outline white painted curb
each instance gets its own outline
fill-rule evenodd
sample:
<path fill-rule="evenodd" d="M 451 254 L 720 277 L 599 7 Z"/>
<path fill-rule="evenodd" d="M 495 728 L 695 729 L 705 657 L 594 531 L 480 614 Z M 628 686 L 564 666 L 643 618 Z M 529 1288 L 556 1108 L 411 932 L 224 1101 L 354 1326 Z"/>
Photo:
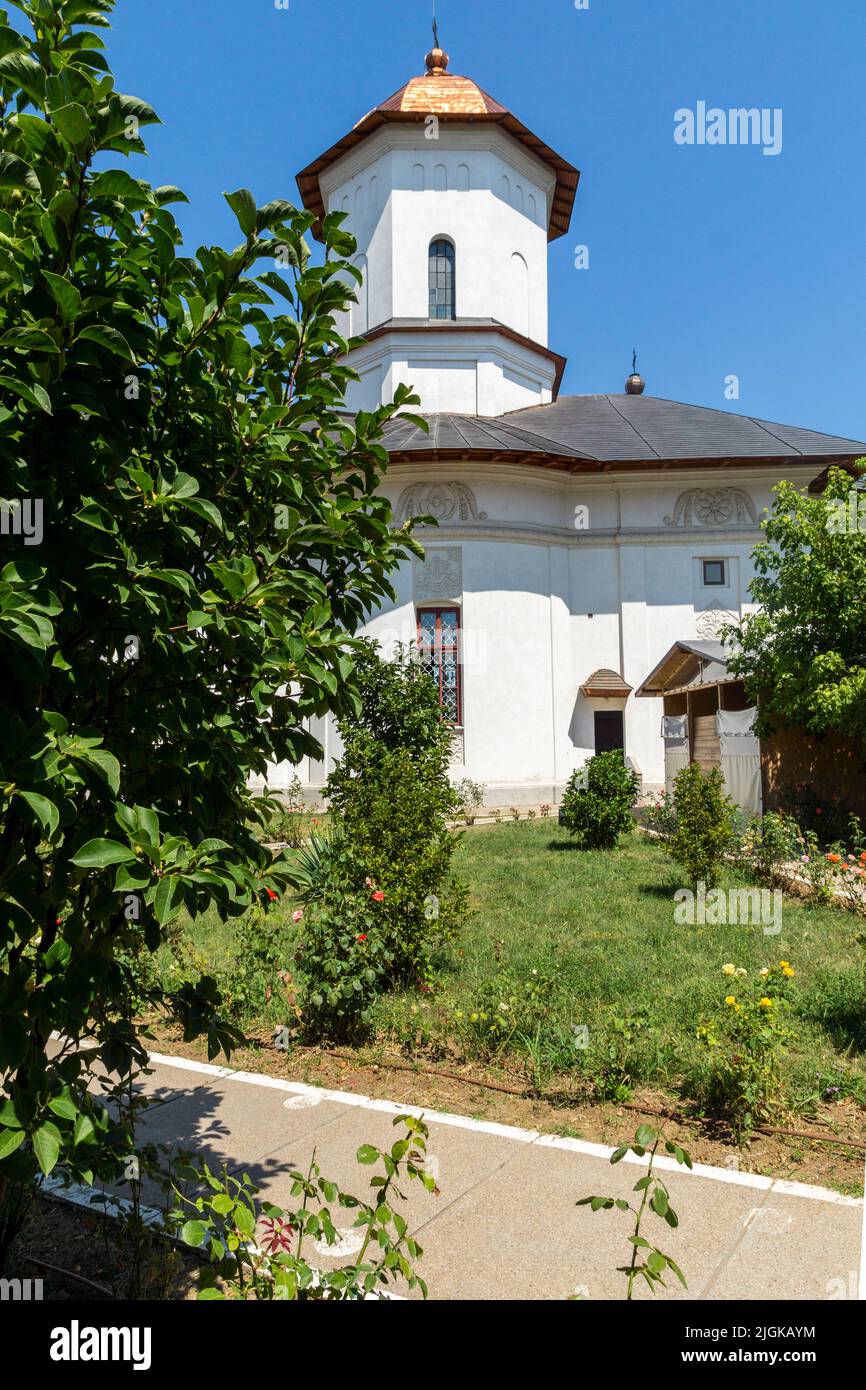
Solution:
<path fill-rule="evenodd" d="M 462 1129 L 491 1135 L 515 1142 L 575 1152 L 591 1157 L 609 1160 L 615 1148 L 582 1140 L 542 1134 L 536 1131 L 484 1121 L 418 1106 L 398 1103 L 237 1070 L 166 1054 L 150 1053 L 149 1060 L 155 1065 L 174 1068 L 203 1076 L 283 1091 L 295 1095 L 308 1095 L 356 1109 L 365 1109 L 394 1115 L 407 1114 L 423 1119 L 430 1124 Z M 655 1161 L 655 1167 L 716 1181 L 774 1193 L 846 1206 L 864 1207 L 864 1198 L 850 1197 L 824 1188 L 696 1163 L 691 1170 L 679 1165 L 674 1158 L 660 1154 Z M 623 1161 L 642 1164 L 643 1160 L 630 1152 Z M 866 1276 L 866 1248 L 864 1248 L 864 1276 Z"/>

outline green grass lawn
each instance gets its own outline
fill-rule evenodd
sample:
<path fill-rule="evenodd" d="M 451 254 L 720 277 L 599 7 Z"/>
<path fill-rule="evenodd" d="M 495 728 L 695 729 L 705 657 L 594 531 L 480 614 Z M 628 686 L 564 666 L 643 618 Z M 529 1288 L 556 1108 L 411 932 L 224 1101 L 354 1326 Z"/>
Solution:
<path fill-rule="evenodd" d="M 810 907 L 797 898 L 785 898 L 780 936 L 766 937 L 760 926 L 676 926 L 673 894 L 683 881 L 660 844 L 634 833 L 614 852 L 580 851 L 553 820 L 480 827 L 465 832 L 455 859 L 455 871 L 470 888 L 472 915 L 460 941 L 442 967 L 438 988 L 429 996 L 412 990 L 383 998 L 378 1013 L 381 1036 L 413 1050 L 468 1057 L 494 1067 L 519 1068 L 540 1086 L 566 1076 L 600 1097 L 617 1098 L 619 1085 L 646 1084 L 689 1094 L 688 1080 L 705 1056 L 694 1035 L 701 1021 L 719 1011 L 727 994 L 756 981 L 760 969 L 786 959 L 796 969 L 791 995 L 793 1038 L 782 1064 L 793 1104 L 805 1111 L 832 1086 L 831 1096 L 866 1097 L 866 957 L 854 939 L 862 924 L 842 910 Z M 205 918 L 190 926 L 187 939 L 199 962 L 231 979 L 234 928 Z M 510 1020 L 525 1017 L 507 1038 L 491 1037 L 480 1016 L 501 993 L 510 1004 Z M 288 900 L 270 915 L 282 932 L 287 960 L 295 932 Z M 748 970 L 747 981 L 730 981 L 721 970 L 727 962 Z M 746 882 L 731 872 L 722 878 L 725 887 Z M 524 995 L 537 992 L 527 1011 Z"/>

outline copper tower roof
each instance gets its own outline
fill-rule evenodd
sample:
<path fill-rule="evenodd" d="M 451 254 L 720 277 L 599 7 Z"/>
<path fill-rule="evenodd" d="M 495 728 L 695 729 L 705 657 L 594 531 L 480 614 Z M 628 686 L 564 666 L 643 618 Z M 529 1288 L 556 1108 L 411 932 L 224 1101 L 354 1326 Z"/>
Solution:
<path fill-rule="evenodd" d="M 469 78 L 448 72 L 448 55 L 436 47 L 426 57 L 426 74 L 411 79 L 393 95 L 366 114 L 349 133 L 296 176 L 305 207 L 321 218 L 326 213 L 319 180 L 322 173 L 370 135 L 389 122 L 419 123 L 432 115 L 443 121 L 496 124 L 503 129 L 554 172 L 556 179 L 548 228 L 549 241 L 567 233 L 580 175 L 579 171 L 538 138 L 509 111 Z"/>

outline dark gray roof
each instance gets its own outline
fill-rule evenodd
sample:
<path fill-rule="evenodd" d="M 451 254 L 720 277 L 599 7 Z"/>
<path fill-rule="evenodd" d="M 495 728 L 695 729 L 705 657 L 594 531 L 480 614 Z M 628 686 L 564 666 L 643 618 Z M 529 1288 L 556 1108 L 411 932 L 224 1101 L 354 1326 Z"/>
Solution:
<path fill-rule="evenodd" d="M 840 459 L 866 456 L 866 443 L 721 411 L 651 397 L 624 395 L 565 396 L 550 404 L 529 407 L 492 418 L 454 414 L 426 415 L 430 434 L 398 418 L 389 425 L 385 441 L 390 453 L 406 454 L 448 451 L 499 453 L 504 452 L 582 460 L 595 464 L 663 461 L 765 459 Z"/>

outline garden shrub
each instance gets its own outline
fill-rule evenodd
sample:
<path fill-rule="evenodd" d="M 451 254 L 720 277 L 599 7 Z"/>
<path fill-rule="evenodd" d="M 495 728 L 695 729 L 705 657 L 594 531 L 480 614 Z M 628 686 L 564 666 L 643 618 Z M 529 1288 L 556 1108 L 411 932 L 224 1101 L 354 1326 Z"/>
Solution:
<path fill-rule="evenodd" d="M 622 1102 L 630 1098 L 634 1083 L 641 1079 L 645 1069 L 641 1057 L 650 1026 L 649 1014 L 644 1008 L 630 1014 L 622 1014 L 612 1009 L 594 1039 L 587 1060 L 595 1100 Z"/>
<path fill-rule="evenodd" d="M 771 886 L 783 885 L 790 879 L 792 862 L 801 858 L 803 852 L 801 835 L 796 822 L 784 813 L 769 812 L 752 820 L 738 840 L 737 855 L 743 869 Z"/>
<path fill-rule="evenodd" d="M 300 936 L 294 958 L 300 974 L 300 1025 L 302 1034 L 311 1041 L 360 1042 L 371 1033 L 375 1003 L 394 975 L 394 959 L 383 911 L 384 899 L 373 883 L 363 884 L 363 871 L 351 849 L 341 837 L 326 847 L 322 859 L 324 874 L 297 913 Z"/>
<path fill-rule="evenodd" d="M 673 798 L 669 798 L 665 789 L 661 789 L 656 798 L 651 804 L 644 808 L 641 814 L 641 823 L 667 840 L 672 837 L 676 829 L 676 816 Z"/>
<path fill-rule="evenodd" d="M 581 769 L 574 772 L 563 795 L 561 823 L 587 849 L 614 849 L 620 836 L 631 828 L 634 822 L 632 810 L 638 796 L 639 778 L 627 765 L 621 752 L 613 750 L 594 755 Z"/>
<path fill-rule="evenodd" d="M 484 784 L 466 778 L 456 785 L 455 793 L 459 807 L 461 817 L 468 826 L 473 824 L 483 804 L 486 788 Z"/>
<path fill-rule="evenodd" d="M 254 908 L 238 921 L 230 962 L 226 968 L 218 973 L 217 979 L 227 1015 L 237 1023 L 246 1023 L 266 1016 L 272 1002 L 283 995 L 289 947 L 285 932 L 276 915 L 261 908 Z"/>
<path fill-rule="evenodd" d="M 301 779 L 295 774 L 287 791 L 283 797 L 272 799 L 269 803 L 269 817 L 265 830 L 268 837 L 271 841 L 282 843 L 294 848 L 301 846 L 305 841 L 309 814 L 303 799 Z"/>
<path fill-rule="evenodd" d="M 363 644 L 356 659 L 361 695 L 357 717 L 339 725 L 346 751 L 328 779 L 327 795 L 348 849 L 348 861 L 358 892 L 367 887 L 379 894 L 381 937 L 388 952 L 393 982 L 428 981 L 438 952 L 455 939 L 466 910 L 466 890 L 451 875 L 451 862 L 459 839 L 448 827 L 459 806 L 448 772 L 452 749 L 452 730 L 442 722 L 436 687 L 412 651 L 399 647 L 392 662 L 383 661 L 373 643 Z"/>
<path fill-rule="evenodd" d="M 696 1035 L 705 1055 L 705 1065 L 687 1078 L 686 1087 L 703 1105 L 727 1119 L 737 1137 L 772 1118 L 784 1105 L 785 1093 L 781 1071 L 781 1057 L 792 1034 L 786 1021 L 790 1006 L 788 994 L 795 971 L 784 959 L 772 967 L 764 968 L 755 981 L 748 981 L 746 970 L 731 963 L 722 968 L 730 980 L 730 991 L 716 1016 L 699 1024 Z"/>
<path fill-rule="evenodd" d="M 709 889 L 715 886 L 723 858 L 735 842 L 735 806 L 725 793 L 723 776 L 719 768 L 711 768 L 705 774 L 697 763 L 691 763 L 676 776 L 674 787 L 676 830 L 668 845 L 670 856 L 683 867 L 692 886 L 702 883 Z"/>

